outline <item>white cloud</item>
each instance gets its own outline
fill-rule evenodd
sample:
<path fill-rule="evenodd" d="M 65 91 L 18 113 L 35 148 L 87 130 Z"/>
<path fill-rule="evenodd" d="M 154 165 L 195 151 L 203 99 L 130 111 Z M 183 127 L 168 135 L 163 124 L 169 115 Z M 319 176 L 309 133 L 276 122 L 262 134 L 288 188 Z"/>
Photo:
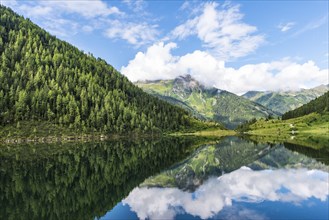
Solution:
<path fill-rule="evenodd" d="M 216 58 L 208 52 L 197 50 L 191 53 L 186 54 L 182 56 L 176 56 L 172 55 L 172 50 L 178 46 L 172 42 L 167 44 L 161 43 L 155 44 L 148 48 L 145 53 L 141 52 L 137 53 L 134 59 L 130 61 L 127 66 L 121 68 L 121 72 L 128 77 L 131 81 L 144 80 L 172 79 L 181 75 L 191 74 L 197 80 L 208 86 L 212 86 L 239 94 L 252 90 L 297 90 L 301 88 L 310 88 L 322 84 L 328 84 L 328 69 L 321 69 L 312 61 L 308 61 L 304 63 L 300 64 L 288 59 L 284 59 L 267 63 L 252 64 L 246 65 L 236 69 L 235 68 L 225 67 L 225 62 Z"/>
<path fill-rule="evenodd" d="M 272 170 L 254 171 L 246 167 L 242 167 L 234 172 L 224 175 L 217 179 L 211 179 L 206 182 L 193 193 L 185 192 L 175 188 L 135 188 L 122 203 L 128 204 L 140 219 L 172 219 L 175 217 L 177 210 L 181 209 L 185 212 L 194 216 L 198 216 L 203 219 L 210 218 L 227 206 L 232 206 L 232 201 L 246 201 L 251 203 L 258 202 L 265 200 L 270 201 L 291 202 L 297 204 L 313 197 L 322 201 L 326 201 L 329 195 L 328 173 L 317 170 L 306 170 L 302 169 L 296 170 Z M 251 213 L 257 217 L 263 217 L 255 213 Z M 283 187 L 286 190 L 282 191 Z"/>
<path fill-rule="evenodd" d="M 149 80 L 162 79 L 170 79 L 176 77 L 176 74 L 173 73 L 173 69 L 175 68 L 176 64 L 176 58 L 171 55 L 170 50 L 176 47 L 176 43 L 169 43 L 165 45 L 164 43 L 158 43 L 148 48 L 146 53 L 138 52 L 133 60 L 130 61 L 128 67 L 122 67 L 121 72 L 126 75 L 129 79 L 133 81 L 149 79 Z"/>
<path fill-rule="evenodd" d="M 76 0 L 74 1 L 3 1 L 2 3 L 12 8 L 19 13 L 31 19 L 42 27 L 49 31 L 49 32 L 58 36 L 66 36 L 73 35 L 80 31 L 90 32 L 95 29 L 94 23 L 104 23 L 104 19 L 111 15 L 122 16 L 124 13 L 120 11 L 117 7 L 108 7 L 107 4 L 100 0 L 84 1 Z"/>
<path fill-rule="evenodd" d="M 52 8 L 57 13 L 75 13 L 80 15 L 86 18 L 94 18 L 100 16 L 106 17 L 107 16 L 113 14 L 124 14 L 116 7 L 108 7 L 106 3 L 102 2 L 101 0 L 83 1 L 76 0 L 74 1 L 38 1 L 34 2 L 35 6 L 26 4 L 24 4 L 19 7 L 26 7 L 24 8 L 28 10 L 31 9 L 36 9 L 40 8 L 40 12 L 44 9 L 42 7 Z M 39 12 L 37 10 L 33 10 L 37 13 L 34 15 L 39 15 Z"/>
<path fill-rule="evenodd" d="M 24 1 L 24 3 L 17 3 L 20 1 L 12 0 L 4 0 L 0 2 L 10 7 L 14 7 L 16 9 L 22 12 L 29 17 L 36 17 L 48 15 L 54 15 L 52 13 L 60 14 L 65 13 L 76 13 L 84 17 L 89 18 L 93 18 L 99 16 L 107 16 L 113 14 L 124 14 L 116 7 L 108 7 L 106 3 L 105 3 L 100 0 L 84 1 L 79 0 L 69 1 L 46 1 L 42 0 L 36 1 Z"/>
<path fill-rule="evenodd" d="M 10 2 L 5 0 L 5 5 L 13 8 L 18 12 L 32 19 L 38 24 L 53 34 L 59 36 L 65 37 L 76 34 L 81 31 L 89 33 L 95 30 L 99 30 L 104 31 L 104 35 L 111 39 L 122 39 L 137 47 L 142 45 L 155 42 L 159 34 L 158 27 L 157 25 L 153 25 L 139 19 L 132 21 L 134 19 L 134 15 L 127 15 L 116 7 L 109 7 L 104 1 L 98 0 L 87 1 L 76 0 L 72 1 L 26 1 L 22 2 L 14 1 Z M 136 12 L 143 9 L 145 4 L 142 0 L 134 1 L 128 0 L 124 2 L 129 5 Z"/>
<path fill-rule="evenodd" d="M 26 16 L 29 17 L 36 17 L 45 16 L 49 15 L 49 14 L 54 12 L 53 8 L 49 6 L 45 6 L 39 5 L 33 6 L 25 4 L 19 7 L 19 10 L 23 11 Z"/>
<path fill-rule="evenodd" d="M 207 48 L 212 54 L 218 58 L 226 60 L 228 59 L 241 57 L 249 54 L 257 49 L 264 41 L 264 36 L 255 34 L 257 28 L 242 22 L 243 14 L 240 12 L 239 5 L 232 5 L 228 3 L 222 5 L 220 9 L 218 3 L 205 3 L 199 13 L 193 18 L 178 26 L 172 31 L 171 36 L 174 39 L 184 39 L 189 36 L 196 35 L 203 43 L 205 48 Z"/>
<path fill-rule="evenodd" d="M 109 38 L 113 39 L 120 38 L 127 41 L 129 43 L 138 46 L 154 42 L 159 34 L 158 30 L 156 25 L 151 25 L 147 23 L 144 22 L 140 23 L 128 22 L 124 22 L 117 20 L 116 20 L 108 22 L 110 27 L 106 30 L 105 35 Z"/>
<path fill-rule="evenodd" d="M 290 22 L 286 23 L 281 23 L 276 27 L 279 28 L 281 32 L 285 32 L 291 29 L 295 24 L 294 22 Z"/>
<path fill-rule="evenodd" d="M 53 34 L 53 35 L 65 37 L 72 35 L 74 35 L 78 33 L 80 29 L 80 24 L 74 21 L 66 19 L 60 18 L 52 18 L 48 17 L 50 18 L 44 20 L 43 22 L 43 26 L 45 26 L 49 32 Z"/>

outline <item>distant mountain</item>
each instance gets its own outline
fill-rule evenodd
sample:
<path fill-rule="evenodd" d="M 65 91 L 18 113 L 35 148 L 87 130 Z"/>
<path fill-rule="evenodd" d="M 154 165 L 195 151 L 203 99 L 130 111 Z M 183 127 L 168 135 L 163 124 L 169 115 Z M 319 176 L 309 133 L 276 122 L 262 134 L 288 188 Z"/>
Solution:
<path fill-rule="evenodd" d="M 300 117 L 306 115 L 313 113 L 320 113 L 318 114 L 328 113 L 329 109 L 329 91 L 327 92 L 321 96 L 298 108 L 285 113 L 285 114 L 282 115 L 282 119 L 286 120 L 287 119 Z"/>
<path fill-rule="evenodd" d="M 320 96 L 329 90 L 328 85 L 321 85 L 311 89 L 303 89 L 299 91 L 272 92 L 268 91 L 263 92 L 259 91 L 249 91 L 242 96 L 250 100 L 258 103 L 276 112 L 283 114 L 286 112 L 297 108 Z"/>
<path fill-rule="evenodd" d="M 267 118 L 269 115 L 276 116 L 276 113 L 261 105 L 245 98 L 234 94 L 227 91 L 218 89 L 213 87 L 206 87 L 194 79 L 190 75 L 178 77 L 172 80 L 161 80 L 137 82 L 136 85 L 143 89 L 143 90 L 160 98 L 168 102 L 184 108 L 199 118 L 212 120 L 223 123 L 227 128 L 234 128 L 244 122 L 253 118 Z"/>

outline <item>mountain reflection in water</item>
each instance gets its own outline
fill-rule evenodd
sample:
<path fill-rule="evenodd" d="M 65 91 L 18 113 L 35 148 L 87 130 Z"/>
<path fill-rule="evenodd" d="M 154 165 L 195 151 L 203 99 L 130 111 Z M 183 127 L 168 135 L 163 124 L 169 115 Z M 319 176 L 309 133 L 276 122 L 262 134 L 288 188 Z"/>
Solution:
<path fill-rule="evenodd" d="M 112 210 L 107 213 L 102 219 L 138 219 L 252 219 L 328 219 L 329 178 L 327 158 L 324 153 L 327 149 L 317 150 L 289 144 L 275 144 L 259 143 L 242 139 L 237 137 L 228 137 L 214 144 L 207 145 L 200 148 L 183 161 L 156 175 L 148 178 L 141 184 L 130 192 L 128 196 Z"/>
<path fill-rule="evenodd" d="M 287 147 L 282 144 L 257 143 L 236 137 L 231 137 L 209 142 L 208 138 L 194 137 L 182 138 L 170 138 L 113 140 L 108 142 L 80 143 L 67 143 L 16 145 L 0 146 L 0 219 L 99 219 L 192 219 L 208 218 L 223 219 L 276 219 L 281 218 L 328 219 L 328 158 L 323 156 L 327 150 L 310 150 L 296 145 Z"/>

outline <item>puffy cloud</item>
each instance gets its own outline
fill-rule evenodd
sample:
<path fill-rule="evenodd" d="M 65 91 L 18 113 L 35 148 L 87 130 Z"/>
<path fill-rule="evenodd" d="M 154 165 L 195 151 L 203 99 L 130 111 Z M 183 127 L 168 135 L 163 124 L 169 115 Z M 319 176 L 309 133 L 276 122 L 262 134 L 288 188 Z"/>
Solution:
<path fill-rule="evenodd" d="M 279 28 L 281 32 L 285 32 L 291 29 L 295 24 L 294 22 L 290 22 L 286 23 L 281 23 L 276 27 Z"/>
<path fill-rule="evenodd" d="M 273 170 L 254 171 L 246 167 L 242 167 L 234 172 L 224 175 L 217 179 L 214 178 L 209 180 L 192 193 L 182 191 L 176 188 L 135 188 L 123 202 L 124 204 L 128 204 L 141 220 L 146 218 L 155 219 L 173 219 L 177 211 L 183 209 L 184 212 L 204 219 L 214 217 L 214 215 L 222 210 L 226 206 L 232 206 L 232 201 L 247 201 L 251 203 L 265 200 L 272 201 L 291 202 L 297 204 L 313 197 L 322 201 L 327 201 L 329 194 L 328 173 L 317 170 Z M 252 216 L 257 216 L 255 212 Z"/>
<path fill-rule="evenodd" d="M 171 34 L 172 38 L 176 38 L 181 40 L 192 35 L 196 35 L 203 43 L 206 48 L 216 57 L 226 60 L 232 58 L 236 58 L 244 56 L 256 50 L 264 41 L 264 36 L 255 34 L 257 28 L 242 22 L 243 15 L 239 9 L 239 5 L 223 4 L 220 9 L 218 3 L 204 3 L 202 9 L 195 17 L 176 27 Z"/>
<path fill-rule="evenodd" d="M 322 84 L 328 84 L 328 69 L 321 69 L 312 61 L 308 61 L 304 63 L 300 64 L 286 58 L 281 60 L 266 63 L 252 64 L 245 65 L 239 68 L 235 68 L 225 67 L 225 62 L 216 58 L 208 52 L 197 50 L 191 53 L 186 54 L 182 56 L 176 56 L 172 55 L 172 50 L 178 46 L 172 42 L 167 44 L 161 43 L 155 44 L 148 48 L 146 52 L 138 52 L 133 60 L 130 61 L 127 66 L 121 68 L 121 72 L 133 81 L 144 80 L 172 79 L 181 75 L 189 74 L 207 86 L 212 86 L 239 94 L 251 90 L 271 90 L 275 91 L 280 90 L 297 90 L 301 88 L 310 88 Z"/>
<path fill-rule="evenodd" d="M 171 49 L 176 47 L 176 43 L 169 43 L 165 45 L 164 43 L 159 43 L 153 45 L 147 49 L 146 53 L 138 52 L 133 60 L 130 61 L 127 67 L 122 67 L 121 72 L 127 76 L 130 80 L 135 81 L 149 79 L 147 80 L 166 79 L 170 79 L 176 77 L 177 74 L 173 73 L 173 69 L 175 68 L 176 64 L 176 58 L 170 54 Z"/>

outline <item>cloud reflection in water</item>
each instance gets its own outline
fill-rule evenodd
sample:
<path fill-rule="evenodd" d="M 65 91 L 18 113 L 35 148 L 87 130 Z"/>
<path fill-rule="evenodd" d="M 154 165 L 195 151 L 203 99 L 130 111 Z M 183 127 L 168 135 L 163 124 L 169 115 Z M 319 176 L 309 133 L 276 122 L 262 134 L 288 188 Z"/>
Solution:
<path fill-rule="evenodd" d="M 325 202 L 329 194 L 328 173 L 318 170 L 295 169 L 271 170 L 254 171 L 247 167 L 243 167 L 235 171 L 217 178 L 212 178 L 207 181 L 194 192 L 192 193 L 182 191 L 176 188 L 155 188 L 139 187 L 135 188 L 123 202 L 124 204 L 128 204 L 140 219 L 173 219 L 175 215 L 183 212 L 203 218 L 210 218 L 219 212 L 226 206 L 231 206 L 233 201 L 260 202 L 264 200 L 271 201 L 289 202 L 297 204 L 312 197 Z"/>

